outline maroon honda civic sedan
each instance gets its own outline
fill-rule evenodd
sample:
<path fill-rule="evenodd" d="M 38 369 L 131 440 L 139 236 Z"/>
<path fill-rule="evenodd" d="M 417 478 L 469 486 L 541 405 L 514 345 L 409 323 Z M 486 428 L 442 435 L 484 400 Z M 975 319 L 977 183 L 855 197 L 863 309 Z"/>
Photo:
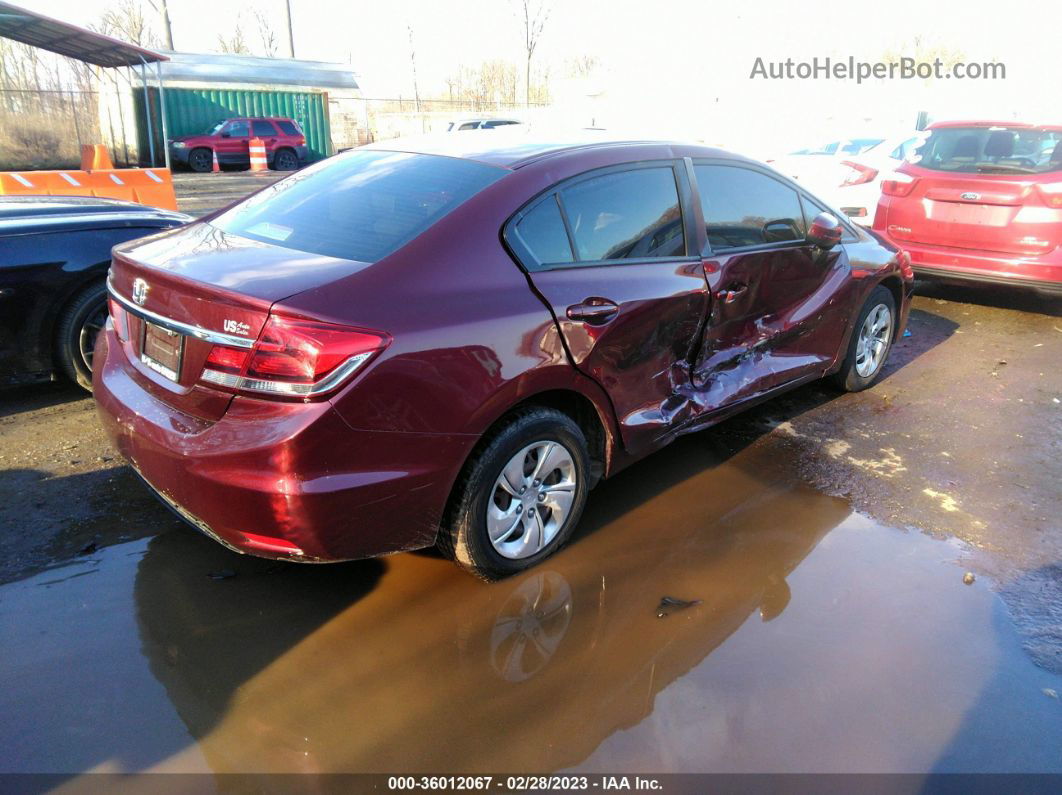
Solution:
<path fill-rule="evenodd" d="M 451 137 L 366 146 L 305 169 L 198 223 L 116 247 L 109 279 L 110 319 L 95 352 L 94 392 L 104 424 L 117 447 L 157 495 L 195 527 L 235 551 L 294 561 L 339 561 L 437 545 L 460 566 L 485 577 L 503 576 L 538 563 L 571 537 L 593 485 L 683 434 L 696 431 L 781 392 L 827 375 L 844 390 L 862 390 L 875 381 L 906 320 L 913 278 L 906 255 L 871 233 L 837 219 L 804 189 L 758 163 L 711 148 L 658 142 L 548 141 Z"/>

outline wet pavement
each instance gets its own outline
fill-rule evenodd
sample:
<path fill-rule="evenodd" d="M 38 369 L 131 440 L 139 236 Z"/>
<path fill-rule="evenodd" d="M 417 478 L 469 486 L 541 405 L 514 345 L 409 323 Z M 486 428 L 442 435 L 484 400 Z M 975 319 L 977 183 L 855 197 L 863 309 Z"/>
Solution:
<path fill-rule="evenodd" d="M 487 586 L 427 552 L 334 566 L 296 566 L 236 556 L 170 518 L 115 458 L 97 428 L 91 402 L 62 386 L 0 394 L 0 637 L 0 747 L 5 747 L 3 770 L 77 774 L 91 771 L 660 772 L 1062 772 L 1062 499 L 1058 485 L 1062 462 L 1062 321 L 1056 308 L 1036 299 L 933 288 L 916 300 L 909 337 L 896 349 L 886 378 L 867 393 L 842 396 L 814 384 L 709 431 L 682 439 L 594 490 L 574 543 L 532 572 Z"/>

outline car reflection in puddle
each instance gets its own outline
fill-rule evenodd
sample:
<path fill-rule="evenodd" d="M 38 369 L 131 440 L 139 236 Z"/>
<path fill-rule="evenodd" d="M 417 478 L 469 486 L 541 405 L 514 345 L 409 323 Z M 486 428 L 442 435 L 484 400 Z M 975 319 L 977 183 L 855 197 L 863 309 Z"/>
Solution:
<path fill-rule="evenodd" d="M 190 534 L 168 534 L 153 540 L 138 572 L 136 585 L 142 641 L 153 668 L 211 765 L 225 771 L 327 770 L 366 771 L 552 770 L 580 763 L 608 736 L 649 716 L 657 693 L 698 664 L 752 615 L 768 620 L 782 613 L 790 597 L 785 578 L 829 531 L 851 514 L 846 503 L 790 482 L 728 465 L 707 478 L 703 468 L 711 453 L 690 442 L 674 454 L 596 491 L 580 538 L 557 557 L 521 576 L 491 584 L 477 582 L 430 555 L 398 555 L 387 560 L 330 567 L 283 567 L 231 557 Z M 656 608 L 664 594 L 699 602 L 661 621 Z M 240 575 L 220 583 L 202 576 L 225 559 Z"/>

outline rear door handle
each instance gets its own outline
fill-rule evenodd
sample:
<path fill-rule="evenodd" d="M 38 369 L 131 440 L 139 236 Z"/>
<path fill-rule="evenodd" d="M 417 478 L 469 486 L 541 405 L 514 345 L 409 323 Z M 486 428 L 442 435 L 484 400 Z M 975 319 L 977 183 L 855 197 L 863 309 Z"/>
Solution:
<path fill-rule="evenodd" d="M 591 297 L 586 299 L 581 303 L 568 307 L 566 313 L 570 320 L 582 321 L 594 325 L 602 325 L 612 320 L 619 313 L 619 306 L 613 302 L 607 299 Z"/>
<path fill-rule="evenodd" d="M 716 298 L 726 303 L 730 303 L 734 301 L 746 292 L 748 288 L 748 284 L 737 284 L 725 289 L 721 289 L 716 294 Z"/>

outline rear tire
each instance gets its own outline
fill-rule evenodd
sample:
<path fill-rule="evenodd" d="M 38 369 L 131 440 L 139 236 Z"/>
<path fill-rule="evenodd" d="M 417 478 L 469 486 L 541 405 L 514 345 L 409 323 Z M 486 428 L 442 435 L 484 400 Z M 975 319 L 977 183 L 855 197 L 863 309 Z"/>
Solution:
<path fill-rule="evenodd" d="M 864 304 L 855 323 L 845 358 L 840 370 L 832 376 L 832 382 L 841 390 L 850 392 L 861 391 L 871 386 L 881 374 L 891 349 L 897 322 L 895 300 L 890 290 L 879 285 L 871 293 Z"/>
<path fill-rule="evenodd" d="M 486 437 L 459 477 L 436 544 L 441 552 L 465 570 L 488 581 L 526 570 L 554 553 L 569 540 L 581 516 L 588 492 L 589 464 L 588 444 L 580 427 L 567 415 L 548 408 L 526 408 L 514 412 Z"/>
<path fill-rule="evenodd" d="M 213 154 L 211 150 L 205 147 L 201 147 L 192 150 L 189 154 L 188 163 L 191 170 L 198 173 L 205 173 L 212 171 L 213 159 Z"/>
<path fill-rule="evenodd" d="M 298 169 L 298 159 L 295 153 L 291 150 L 286 148 L 277 150 L 274 155 L 273 169 L 279 171 L 291 171 Z"/>
<path fill-rule="evenodd" d="M 56 337 L 56 357 L 58 366 L 69 379 L 88 391 L 92 392 L 92 354 L 97 336 L 102 329 L 107 317 L 106 287 L 103 281 L 89 286 L 76 296 L 60 316 Z"/>

